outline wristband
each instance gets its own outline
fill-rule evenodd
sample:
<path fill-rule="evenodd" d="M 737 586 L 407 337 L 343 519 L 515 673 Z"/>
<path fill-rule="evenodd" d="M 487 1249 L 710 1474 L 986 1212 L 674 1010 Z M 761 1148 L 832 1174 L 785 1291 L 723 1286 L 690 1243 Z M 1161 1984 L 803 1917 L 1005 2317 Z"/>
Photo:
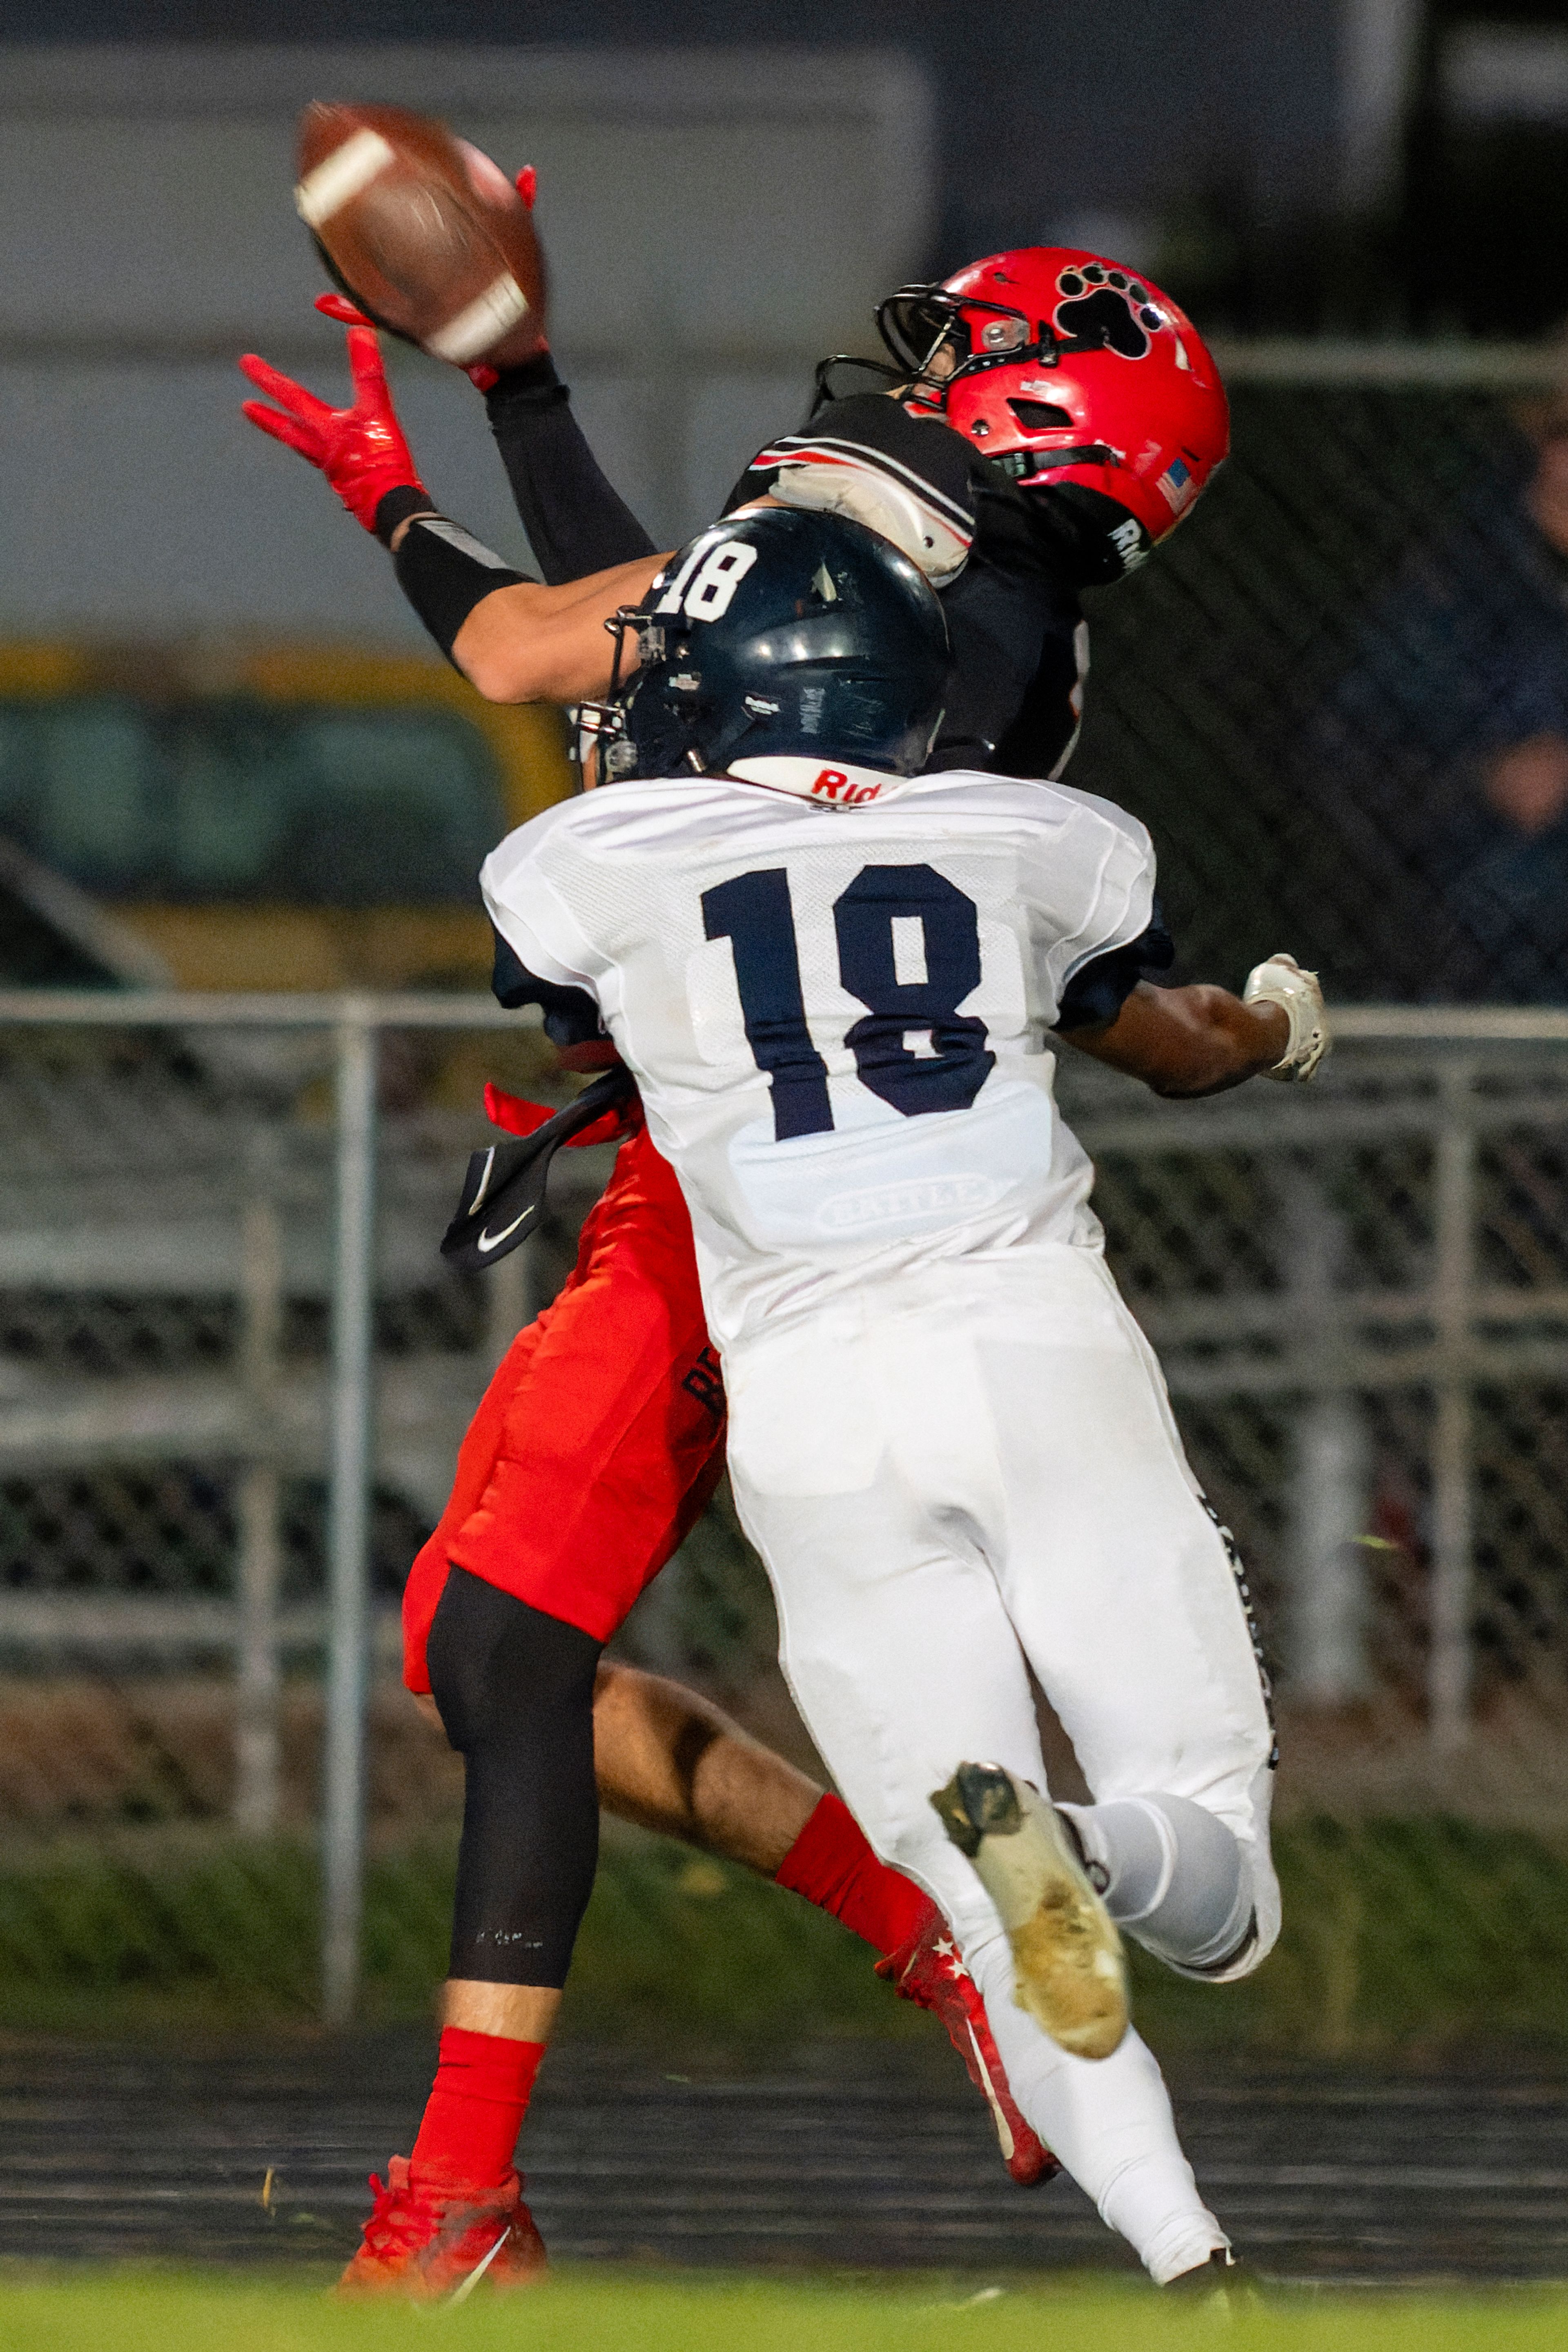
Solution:
<path fill-rule="evenodd" d="M 410 523 L 393 560 L 398 583 L 444 656 L 451 662 L 455 637 L 476 605 L 502 586 L 523 583 L 529 579 L 458 525 L 427 510 Z"/>
<path fill-rule="evenodd" d="M 435 511 L 433 499 L 421 484 L 411 483 L 390 490 L 381 498 L 375 508 L 372 526 L 374 534 L 390 551 L 393 536 L 400 524 L 414 514 L 429 514 Z"/>

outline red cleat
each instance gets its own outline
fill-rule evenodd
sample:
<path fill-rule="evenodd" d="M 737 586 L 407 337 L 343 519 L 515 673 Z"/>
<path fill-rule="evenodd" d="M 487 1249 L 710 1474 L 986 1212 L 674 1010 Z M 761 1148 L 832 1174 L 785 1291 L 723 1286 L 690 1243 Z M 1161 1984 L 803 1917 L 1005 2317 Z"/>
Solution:
<path fill-rule="evenodd" d="M 409 2159 L 392 2156 L 384 2185 L 372 2174 L 369 2183 L 376 2202 L 363 2228 L 362 2243 L 342 2274 L 336 2292 L 342 2296 L 394 2295 L 415 2301 L 463 2301 L 483 2281 L 488 2288 L 507 2289 L 538 2283 L 548 2268 L 545 2247 L 521 2194 L 522 2182 L 515 2172 L 497 2189 L 476 2189 L 456 2182 L 411 2182 Z"/>
<path fill-rule="evenodd" d="M 965 2065 L 971 2080 L 988 2103 L 1006 2168 L 1017 2185 L 1028 2187 L 1051 2179 L 1062 2168 L 1016 2105 L 990 2028 L 984 2002 L 960 1956 L 945 1918 L 933 1905 L 928 1921 L 904 1945 L 876 1964 L 876 1973 L 892 1982 L 899 1997 L 912 2001 L 938 2017 Z"/>

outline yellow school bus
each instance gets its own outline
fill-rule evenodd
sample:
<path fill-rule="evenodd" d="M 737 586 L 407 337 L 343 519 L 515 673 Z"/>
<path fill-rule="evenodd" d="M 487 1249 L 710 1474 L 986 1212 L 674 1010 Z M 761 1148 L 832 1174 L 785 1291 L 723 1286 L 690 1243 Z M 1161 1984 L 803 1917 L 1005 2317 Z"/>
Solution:
<path fill-rule="evenodd" d="M 161 958 L 171 984 L 192 989 L 315 989 L 484 985 L 491 950 L 475 879 L 480 860 L 503 834 L 571 789 L 563 719 L 551 709 L 486 705 L 456 673 L 432 658 L 318 646 L 98 646 L 43 643 L 0 645 L 0 836 L 91 895 Z"/>

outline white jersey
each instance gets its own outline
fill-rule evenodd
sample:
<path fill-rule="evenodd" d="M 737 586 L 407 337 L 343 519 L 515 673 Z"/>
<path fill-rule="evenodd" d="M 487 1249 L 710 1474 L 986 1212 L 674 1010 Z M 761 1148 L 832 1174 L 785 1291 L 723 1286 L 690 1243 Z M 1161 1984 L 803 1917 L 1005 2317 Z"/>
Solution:
<path fill-rule="evenodd" d="M 1089 960 L 1134 942 L 1150 925 L 1155 863 L 1145 827 L 1111 803 L 1069 787 L 960 771 L 906 780 L 790 758 L 739 762 L 757 781 L 706 776 L 620 783 L 554 807 L 508 836 L 486 861 L 480 881 L 493 922 L 526 968 L 544 981 L 587 990 L 641 1088 L 653 1142 L 672 1161 L 691 1210 L 709 1329 L 721 1349 L 860 1283 L 927 1263 L 1100 1237 L 1087 1203 L 1092 1169 L 1055 1108 L 1050 1034 L 1067 983 Z"/>

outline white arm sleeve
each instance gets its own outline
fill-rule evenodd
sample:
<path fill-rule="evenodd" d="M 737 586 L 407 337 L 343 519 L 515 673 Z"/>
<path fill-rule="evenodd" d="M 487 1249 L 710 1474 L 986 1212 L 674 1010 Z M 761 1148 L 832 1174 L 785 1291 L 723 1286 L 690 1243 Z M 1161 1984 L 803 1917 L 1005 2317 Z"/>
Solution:
<path fill-rule="evenodd" d="M 1090 961 L 1139 940 L 1153 919 L 1156 860 L 1147 831 L 1134 817 L 1098 797 L 1056 784 L 1050 789 L 1073 803 L 1067 824 L 1043 837 L 1030 895 L 1037 941 L 1037 969 L 1044 1002 L 1041 1008 L 1048 1027 L 1055 1025 L 1063 994 L 1075 973 Z"/>

